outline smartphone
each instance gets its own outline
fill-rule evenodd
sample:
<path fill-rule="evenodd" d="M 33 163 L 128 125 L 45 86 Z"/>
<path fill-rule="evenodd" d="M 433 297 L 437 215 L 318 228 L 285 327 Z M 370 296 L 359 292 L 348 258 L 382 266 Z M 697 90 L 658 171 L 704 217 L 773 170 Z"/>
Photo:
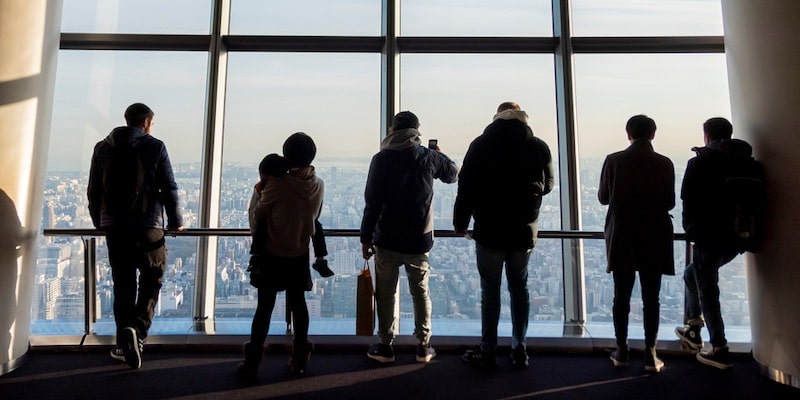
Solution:
<path fill-rule="evenodd" d="M 438 140 L 436 139 L 431 139 L 428 141 L 428 145 L 429 149 L 436 150 L 438 150 Z"/>

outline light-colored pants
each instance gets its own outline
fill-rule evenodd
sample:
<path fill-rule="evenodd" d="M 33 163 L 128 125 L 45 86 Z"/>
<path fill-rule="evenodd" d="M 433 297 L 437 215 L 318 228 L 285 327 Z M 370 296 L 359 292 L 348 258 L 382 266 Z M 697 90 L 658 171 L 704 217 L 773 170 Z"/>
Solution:
<path fill-rule="evenodd" d="M 428 344 L 431 334 L 431 305 L 428 282 L 429 278 L 429 262 L 428 253 L 420 254 L 408 254 L 396 252 L 376 247 L 375 262 L 376 287 L 375 292 L 378 321 L 378 335 L 382 343 L 391 344 L 398 330 L 398 313 L 396 313 L 396 301 L 400 267 L 405 266 L 411 296 L 413 303 L 415 326 L 414 334 L 420 344 Z"/>

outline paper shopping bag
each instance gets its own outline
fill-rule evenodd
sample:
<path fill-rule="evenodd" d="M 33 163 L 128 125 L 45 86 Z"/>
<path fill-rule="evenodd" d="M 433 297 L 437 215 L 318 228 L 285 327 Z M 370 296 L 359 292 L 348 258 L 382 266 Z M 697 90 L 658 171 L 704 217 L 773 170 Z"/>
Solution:
<path fill-rule="evenodd" d="M 357 278 L 357 288 L 356 327 L 356 335 L 361 336 L 373 336 L 375 325 L 375 314 L 374 291 L 373 284 L 368 262 L 365 259 L 365 264 Z"/>

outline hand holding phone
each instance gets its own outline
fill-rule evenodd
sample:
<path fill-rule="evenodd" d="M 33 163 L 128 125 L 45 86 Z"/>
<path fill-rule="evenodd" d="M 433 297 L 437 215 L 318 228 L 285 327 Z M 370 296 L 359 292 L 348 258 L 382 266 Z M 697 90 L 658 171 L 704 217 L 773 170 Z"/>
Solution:
<path fill-rule="evenodd" d="M 428 148 L 434 150 L 438 151 L 439 150 L 438 145 L 438 140 L 436 139 L 429 139 L 428 144 Z"/>

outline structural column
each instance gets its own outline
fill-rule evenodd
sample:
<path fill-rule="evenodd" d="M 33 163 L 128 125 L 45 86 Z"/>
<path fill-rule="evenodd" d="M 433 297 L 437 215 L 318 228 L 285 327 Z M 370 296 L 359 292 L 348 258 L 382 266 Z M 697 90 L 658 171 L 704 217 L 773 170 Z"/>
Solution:
<path fill-rule="evenodd" d="M 0 375 L 15 369 L 25 360 L 29 346 L 32 297 L 33 293 L 37 250 L 36 238 L 40 229 L 43 184 L 46 166 L 55 75 L 60 33 L 61 1 L 35 0 L 0 0 L 0 122 L 0 219 Z"/>
<path fill-rule="evenodd" d="M 734 130 L 734 137 L 744 138 L 753 145 L 756 158 L 764 162 L 768 181 L 768 206 L 766 235 L 762 250 L 756 254 L 747 254 L 746 259 L 752 333 L 753 357 L 771 379 L 800 388 L 800 319 L 796 316 L 800 308 L 800 247 L 797 242 L 800 231 L 800 153 L 800 31 L 800 0 L 723 0 L 722 4 L 725 35 L 725 43 Z"/>

